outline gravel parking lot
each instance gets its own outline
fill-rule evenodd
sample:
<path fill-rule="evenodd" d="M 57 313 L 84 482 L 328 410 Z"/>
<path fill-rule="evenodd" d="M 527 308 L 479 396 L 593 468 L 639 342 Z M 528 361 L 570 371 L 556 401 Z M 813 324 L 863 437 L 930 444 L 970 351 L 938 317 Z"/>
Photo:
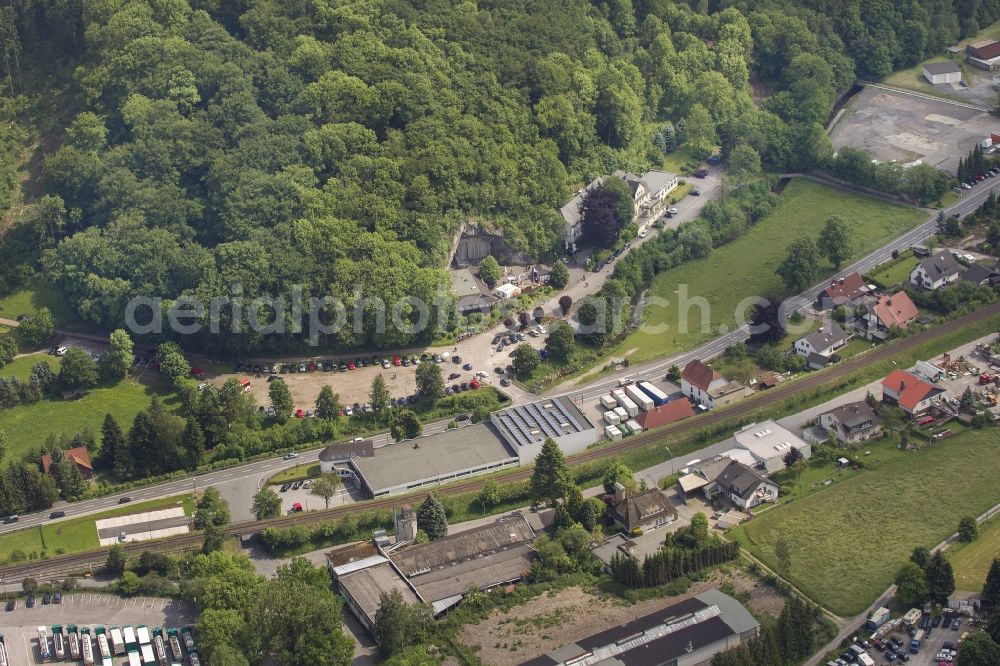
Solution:
<path fill-rule="evenodd" d="M 37 639 L 37 627 L 41 625 L 47 626 L 73 624 L 80 626 L 116 626 L 144 624 L 151 627 L 160 626 L 178 627 L 188 625 L 194 621 L 195 615 L 183 602 L 171 599 L 139 597 L 124 599 L 112 595 L 89 593 L 78 593 L 65 596 L 61 605 L 42 605 L 40 597 L 32 609 L 25 607 L 23 598 L 18 600 L 16 610 L 0 615 L 0 634 L 4 635 L 10 666 L 26 666 L 40 663 Z"/>
<path fill-rule="evenodd" d="M 909 655 L 909 662 L 904 662 L 897 660 L 891 662 L 886 658 L 887 652 L 880 652 L 873 648 L 868 651 L 878 665 L 891 663 L 899 664 L 905 663 L 909 666 L 935 666 L 939 663 L 936 658 L 947 642 L 957 647 L 960 635 L 968 630 L 967 620 L 963 619 L 959 629 L 931 628 L 926 636 L 918 653 L 914 655 L 909 653 L 910 636 L 904 632 L 895 634 L 904 641 L 904 647 Z"/>
<path fill-rule="evenodd" d="M 848 146 L 867 150 L 879 161 L 896 161 L 902 164 L 908 164 L 918 161 L 955 173 L 959 158 L 967 155 L 995 126 L 995 121 L 988 113 L 932 98 L 868 86 L 850 102 L 845 113 L 830 132 L 830 138 L 836 150 Z"/>

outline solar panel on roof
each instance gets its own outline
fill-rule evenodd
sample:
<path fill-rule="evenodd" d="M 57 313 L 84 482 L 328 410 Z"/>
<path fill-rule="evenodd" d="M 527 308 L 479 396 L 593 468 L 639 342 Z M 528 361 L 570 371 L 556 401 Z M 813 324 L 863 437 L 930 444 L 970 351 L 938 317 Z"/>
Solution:
<path fill-rule="evenodd" d="M 534 441 L 534 437 L 530 435 L 532 427 L 523 417 L 518 410 L 520 408 L 513 408 L 507 410 L 512 419 L 522 430 L 529 438 L 529 441 Z"/>
<path fill-rule="evenodd" d="M 504 414 L 503 418 L 507 424 L 510 431 L 515 434 L 515 436 L 520 446 L 525 446 L 533 442 L 533 438 L 529 434 L 528 430 L 523 427 L 508 409 Z"/>
<path fill-rule="evenodd" d="M 563 404 L 563 402 L 560 398 L 553 401 L 559 409 L 569 422 L 574 428 L 576 432 L 582 432 L 583 429 L 579 425 L 576 420 L 568 411 Z"/>
<path fill-rule="evenodd" d="M 536 407 L 540 413 L 547 423 L 553 426 L 552 427 L 558 431 L 561 430 L 558 420 L 553 416 L 549 409 L 539 409 Z"/>
<path fill-rule="evenodd" d="M 561 434 L 555 425 L 549 422 L 546 417 L 546 413 L 539 409 L 537 405 L 533 404 L 530 404 L 525 406 L 526 411 L 532 416 L 534 420 L 539 426 L 548 436 L 553 437 L 559 436 Z"/>

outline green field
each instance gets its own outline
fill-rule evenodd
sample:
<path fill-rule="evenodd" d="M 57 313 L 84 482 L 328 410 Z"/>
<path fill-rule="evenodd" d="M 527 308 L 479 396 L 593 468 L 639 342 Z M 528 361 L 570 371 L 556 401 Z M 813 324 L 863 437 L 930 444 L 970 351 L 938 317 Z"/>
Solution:
<path fill-rule="evenodd" d="M 59 397 L 46 398 L 34 404 L 20 405 L 0 411 L 0 429 L 6 432 L 8 439 L 8 449 L 3 461 L 16 460 L 29 448 L 42 445 L 50 434 L 73 434 L 85 430 L 98 434 L 105 415 L 109 412 L 117 419 L 123 430 L 127 431 L 136 413 L 148 406 L 154 393 L 164 396 L 168 390 L 154 377 L 145 377 L 140 381 L 130 376 L 113 385 L 101 385 L 88 391 L 83 397 L 75 400 L 64 400 Z M 54 365 L 56 358 L 40 353 L 17 359 L 0 370 L 0 376 L 18 375 L 21 380 L 27 379 L 32 365 L 39 360 L 46 360 Z M 176 399 L 170 396 L 163 401 L 169 408 Z"/>
<path fill-rule="evenodd" d="M 0 562 L 9 561 L 11 552 L 19 550 L 29 557 L 33 553 L 39 556 L 44 552 L 48 556 L 77 553 L 100 548 L 95 521 L 112 517 L 171 507 L 179 504 L 184 507 L 185 515 L 191 516 L 194 511 L 194 501 L 191 495 L 181 495 L 131 504 L 84 517 L 44 524 L 43 526 L 6 533 L 0 541 Z"/>
<path fill-rule="evenodd" d="M 788 579 L 810 597 L 843 617 L 859 614 L 891 584 L 898 569 L 916 544 L 932 547 L 955 532 L 959 518 L 966 514 L 976 515 L 1000 501 L 1000 486 L 995 483 L 1000 470 L 1000 439 L 996 429 L 972 430 L 948 439 L 941 444 L 915 453 L 889 457 L 874 469 L 765 512 L 728 533 L 770 566 L 775 568 L 774 544 L 783 536 L 792 554 Z"/>
<path fill-rule="evenodd" d="M 17 358 L 0 368 L 0 377 L 4 378 L 8 378 L 15 375 L 21 380 L 27 380 L 30 375 L 32 367 L 39 361 L 46 361 L 56 374 L 59 370 L 59 357 L 49 355 L 45 353 L 35 353 Z"/>
<path fill-rule="evenodd" d="M 640 330 L 629 336 L 610 356 L 627 356 L 634 362 L 673 354 L 696 346 L 718 336 L 722 326 L 731 331 L 737 324 L 735 315 L 740 301 L 749 296 L 788 293 L 774 270 L 783 258 L 789 241 L 803 236 L 816 237 L 828 218 L 833 215 L 840 216 L 848 226 L 854 242 L 852 261 L 923 221 L 925 214 L 915 209 L 893 205 L 869 197 L 847 194 L 805 179 L 794 179 L 785 189 L 775 210 L 738 239 L 715 250 L 706 258 L 688 262 L 655 276 L 650 289 L 651 294 L 670 302 L 667 306 L 646 308 L 646 325 L 664 329 L 659 333 Z M 702 308 L 695 306 L 681 310 L 678 305 L 679 287 L 686 285 L 688 300 L 700 297 L 709 303 L 708 327 L 702 331 Z M 825 262 L 819 267 L 822 276 L 833 274 L 833 267 Z"/>
<path fill-rule="evenodd" d="M 981 592 L 993 558 L 1000 557 L 1000 517 L 995 517 L 979 526 L 979 537 L 976 541 L 969 543 L 957 543 L 945 551 L 954 568 L 956 585 L 957 590 L 976 592 Z"/>
<path fill-rule="evenodd" d="M 11 319 L 23 314 L 29 315 L 43 307 L 47 307 L 51 312 L 57 328 L 79 328 L 81 323 L 79 319 L 73 312 L 64 298 L 54 288 L 40 283 L 36 283 L 0 298 L 0 317 Z"/>

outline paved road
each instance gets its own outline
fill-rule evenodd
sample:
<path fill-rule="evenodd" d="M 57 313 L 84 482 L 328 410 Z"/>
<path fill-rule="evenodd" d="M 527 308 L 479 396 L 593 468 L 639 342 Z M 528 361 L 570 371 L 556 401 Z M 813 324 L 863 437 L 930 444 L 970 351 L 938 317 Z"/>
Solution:
<path fill-rule="evenodd" d="M 567 382 L 553 389 L 552 393 L 570 393 L 574 400 L 584 401 L 595 398 L 607 392 L 623 379 L 654 378 L 665 373 L 673 365 L 683 366 L 691 360 L 711 358 L 720 354 L 733 345 L 745 341 L 749 336 L 745 326 L 737 330 L 721 335 L 697 349 L 668 358 L 630 367 L 611 376 L 606 376 L 600 381 L 592 383 L 581 389 L 574 386 L 574 382 Z M 901 251 L 922 242 L 935 233 L 937 228 L 937 212 L 933 212 L 923 223 L 854 263 L 800 295 L 786 300 L 783 306 L 787 314 L 806 308 L 814 302 L 818 295 L 831 281 L 855 272 L 865 273 L 892 258 L 893 251 Z M 960 201 L 944 211 L 946 215 L 958 214 L 963 217 L 977 209 L 986 199 L 991 190 L 1000 194 L 1000 178 L 985 181 L 974 190 L 965 194 Z"/>
<path fill-rule="evenodd" d="M 158 498 L 186 492 L 210 485 L 219 486 L 232 505 L 235 520 L 240 519 L 236 512 L 243 512 L 262 479 L 290 465 L 279 457 L 242 465 L 229 469 L 131 491 L 127 494 L 137 501 Z M 748 334 L 745 327 L 721 336 L 695 350 L 666 359 L 633 366 L 581 388 L 563 384 L 547 393 L 553 394 L 568 393 L 573 400 L 581 401 L 593 399 L 607 392 L 625 378 L 654 378 L 665 373 L 674 364 L 681 366 L 694 359 L 707 359 L 719 355 L 729 347 L 747 339 Z M 830 279 L 835 279 L 856 271 L 864 273 L 889 259 L 894 250 L 903 250 L 923 241 L 936 231 L 936 212 L 925 222 L 844 269 Z M 945 211 L 946 215 L 956 214 L 964 216 L 978 208 L 991 190 L 1000 192 L 1000 178 L 986 181 Z M 71 518 L 104 510 L 117 505 L 117 496 L 58 506 Z M 799 297 L 786 301 L 786 310 L 790 312 L 808 306 L 829 282 L 828 280 L 816 285 Z M 18 524 L 0 526 L 0 533 L 37 525 L 47 522 L 47 512 L 25 515 Z M 710 196 L 704 196 L 684 208 L 672 221 L 678 223 L 694 217 Z M 424 432 L 429 435 L 446 429 L 448 419 L 424 425 Z M 317 461 L 318 449 L 301 454 L 296 463 Z M 536 396 L 518 391 L 511 394 L 515 403 L 530 401 Z M 606 279 L 610 271 L 594 274 L 590 290 L 597 289 L 598 280 Z M 375 437 L 377 446 L 388 441 L 387 433 Z"/>

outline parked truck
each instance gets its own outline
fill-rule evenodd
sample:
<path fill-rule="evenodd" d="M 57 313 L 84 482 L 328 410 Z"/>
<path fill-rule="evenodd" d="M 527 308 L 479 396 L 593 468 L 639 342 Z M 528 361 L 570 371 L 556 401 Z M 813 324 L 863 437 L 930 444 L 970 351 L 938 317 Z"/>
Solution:
<path fill-rule="evenodd" d="M 605 421 L 608 425 L 616 425 L 621 422 L 620 416 L 613 411 L 608 411 L 604 413 L 603 417 Z"/>
<path fill-rule="evenodd" d="M 875 610 L 872 614 L 867 623 L 868 628 L 874 631 L 886 623 L 891 618 L 891 614 L 888 608 L 883 606 Z"/>
<path fill-rule="evenodd" d="M 601 404 L 605 410 L 613 409 L 617 404 L 617 402 L 613 396 L 609 395 L 601 395 L 600 400 Z"/>
<path fill-rule="evenodd" d="M 56 660 L 61 661 L 65 660 L 66 654 L 66 642 L 61 625 L 54 625 L 51 627 L 53 640 L 53 646 Z"/>
<path fill-rule="evenodd" d="M 95 663 L 94 658 L 94 647 L 92 641 L 91 635 L 85 630 L 81 637 L 83 660 L 84 666 L 94 666 Z"/>
<path fill-rule="evenodd" d="M 627 414 L 631 419 L 638 415 L 638 406 L 626 395 L 624 391 L 620 389 L 616 389 L 612 393 L 621 408 L 625 410 Z"/>
<path fill-rule="evenodd" d="M 918 653 L 924 638 L 925 633 L 923 629 L 918 629 L 912 637 L 910 644 L 910 652 L 914 654 Z"/>
<path fill-rule="evenodd" d="M 668 402 L 668 396 L 662 391 L 649 382 L 641 382 L 637 385 L 643 392 L 651 398 L 655 406 L 662 406 Z"/>
<path fill-rule="evenodd" d="M 903 617 L 903 623 L 908 626 L 914 626 L 918 624 L 921 618 L 922 614 L 921 609 L 917 608 L 911 608 Z"/>
<path fill-rule="evenodd" d="M 875 666 L 875 661 L 865 652 L 860 653 L 856 658 L 857 663 L 861 666 Z"/>
<path fill-rule="evenodd" d="M 168 631 L 169 644 L 173 659 L 176 662 L 183 662 L 183 653 L 181 647 L 180 641 L 177 634 L 177 630 L 171 627 Z"/>
<path fill-rule="evenodd" d="M 68 633 L 68 640 L 70 657 L 72 662 L 78 662 L 81 658 L 81 650 L 78 631 L 76 625 L 70 625 L 67 627 Z"/>
<path fill-rule="evenodd" d="M 4 638 L 2 634 L 0 634 L 0 666 L 8 666 L 9 663 L 6 651 L 5 643 Z"/>
<path fill-rule="evenodd" d="M 110 642 L 114 655 L 125 655 L 125 644 L 121 629 L 116 626 L 111 627 L 109 632 L 110 636 Z"/>
<path fill-rule="evenodd" d="M 146 645 L 151 644 L 151 639 L 150 634 L 148 628 L 144 625 L 140 625 L 136 627 L 136 635 L 139 645 Z"/>
<path fill-rule="evenodd" d="M 154 653 L 152 643 L 147 643 L 145 644 L 139 644 L 142 662 L 143 666 L 148 666 L 156 664 L 156 658 Z"/>
<path fill-rule="evenodd" d="M 142 666 L 142 660 L 140 655 L 137 649 L 133 649 L 127 653 L 128 661 L 128 666 Z"/>
<path fill-rule="evenodd" d="M 124 627 L 123 628 L 123 637 L 126 649 L 129 653 L 133 651 L 138 652 L 138 642 L 136 636 L 135 629 L 129 625 Z"/>
<path fill-rule="evenodd" d="M 48 635 L 48 631 L 45 626 L 38 626 L 37 630 L 40 659 L 43 662 L 52 661 L 52 654 L 49 643 Z"/>
<path fill-rule="evenodd" d="M 169 662 L 166 647 L 162 635 L 158 634 L 154 636 L 154 642 L 153 644 L 157 660 L 158 666 L 169 666 Z"/>
<path fill-rule="evenodd" d="M 626 395 L 643 411 L 650 411 L 654 406 L 653 399 L 637 386 L 633 384 L 625 387 Z"/>

